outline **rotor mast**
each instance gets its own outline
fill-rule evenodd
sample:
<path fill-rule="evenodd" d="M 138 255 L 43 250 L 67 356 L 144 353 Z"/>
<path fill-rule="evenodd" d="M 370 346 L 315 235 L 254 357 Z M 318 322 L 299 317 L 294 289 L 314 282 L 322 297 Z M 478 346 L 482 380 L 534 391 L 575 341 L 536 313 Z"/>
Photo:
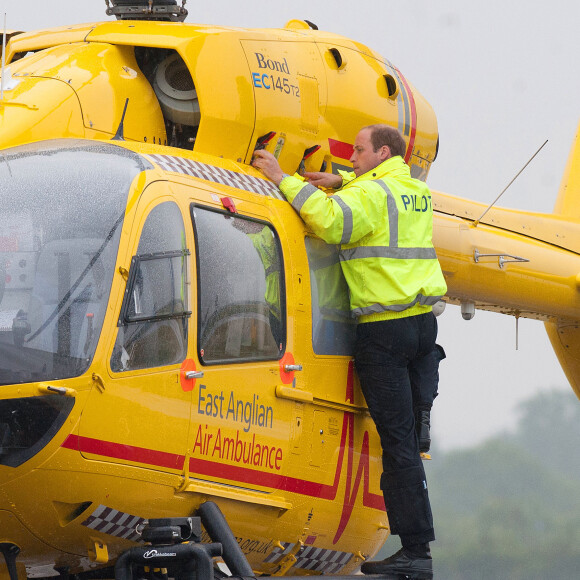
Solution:
<path fill-rule="evenodd" d="M 106 13 L 108 16 L 114 15 L 119 20 L 144 20 L 165 21 L 180 22 L 184 21 L 189 12 L 184 8 L 187 0 L 181 0 L 181 6 L 177 6 L 177 0 L 105 0 L 107 6 Z"/>

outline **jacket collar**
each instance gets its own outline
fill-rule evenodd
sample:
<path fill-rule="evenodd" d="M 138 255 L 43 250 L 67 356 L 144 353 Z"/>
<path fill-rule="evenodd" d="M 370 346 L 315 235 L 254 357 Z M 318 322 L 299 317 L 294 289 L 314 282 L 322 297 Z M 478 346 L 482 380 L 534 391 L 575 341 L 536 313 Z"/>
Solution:
<path fill-rule="evenodd" d="M 388 159 L 373 169 L 358 177 L 359 180 L 371 180 L 380 179 L 384 177 L 410 177 L 410 169 L 401 156 L 395 156 Z"/>

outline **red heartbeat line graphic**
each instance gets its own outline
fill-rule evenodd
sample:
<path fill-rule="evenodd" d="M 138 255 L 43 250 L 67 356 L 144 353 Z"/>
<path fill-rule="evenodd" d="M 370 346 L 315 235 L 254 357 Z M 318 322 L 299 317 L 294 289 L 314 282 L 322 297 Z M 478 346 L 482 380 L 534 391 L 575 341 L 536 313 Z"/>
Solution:
<path fill-rule="evenodd" d="M 334 479 L 331 485 L 296 478 L 280 474 L 252 469 L 238 465 L 229 464 L 198 458 L 189 458 L 189 472 L 219 479 L 226 479 L 231 482 L 255 485 L 322 499 L 335 500 L 337 495 L 345 456 L 346 455 L 346 472 L 345 491 L 340 521 L 332 543 L 337 543 L 346 528 L 352 514 L 361 483 L 363 484 L 362 504 L 366 507 L 385 511 L 383 496 L 371 493 L 369 489 L 370 459 L 369 454 L 369 434 L 364 431 L 356 474 L 353 479 L 355 461 L 354 442 L 355 416 L 353 412 L 344 412 L 343 422 L 339 453 Z M 86 453 L 177 470 L 182 470 L 185 463 L 185 456 L 176 454 L 70 434 L 63 443 L 62 447 Z M 348 370 L 345 401 L 354 403 L 353 374 L 353 365 L 350 361 Z"/>
<path fill-rule="evenodd" d="M 373 494 L 369 491 L 369 438 L 368 431 L 364 432 L 361 448 L 358 467 L 353 481 L 354 453 L 354 412 L 344 412 L 340 454 L 338 461 L 335 479 L 337 486 L 344 456 L 346 437 L 348 432 L 348 443 L 347 470 L 345 486 L 345 492 L 341 517 L 334 539 L 333 544 L 337 543 L 344 531 L 350 519 L 359 490 L 361 480 L 363 476 L 363 506 L 385 511 L 384 500 L 381 495 Z M 353 377 L 353 365 L 352 360 L 349 364 L 345 402 L 354 403 Z"/>

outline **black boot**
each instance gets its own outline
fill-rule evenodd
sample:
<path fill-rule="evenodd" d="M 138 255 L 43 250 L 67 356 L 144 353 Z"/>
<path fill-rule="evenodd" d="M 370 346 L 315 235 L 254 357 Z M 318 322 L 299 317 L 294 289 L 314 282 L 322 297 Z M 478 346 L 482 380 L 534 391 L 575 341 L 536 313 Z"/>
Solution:
<path fill-rule="evenodd" d="M 429 551 L 425 554 L 420 556 L 412 552 L 406 548 L 402 548 L 393 555 L 381 561 L 373 562 L 366 562 L 361 566 L 361 570 L 364 574 L 387 575 L 405 575 L 412 579 L 431 580 L 433 577 L 433 570 L 432 559 Z"/>
<path fill-rule="evenodd" d="M 421 410 L 417 412 L 415 419 L 415 425 L 419 443 L 419 451 L 426 454 L 430 449 L 431 440 L 430 433 L 430 410 Z"/>

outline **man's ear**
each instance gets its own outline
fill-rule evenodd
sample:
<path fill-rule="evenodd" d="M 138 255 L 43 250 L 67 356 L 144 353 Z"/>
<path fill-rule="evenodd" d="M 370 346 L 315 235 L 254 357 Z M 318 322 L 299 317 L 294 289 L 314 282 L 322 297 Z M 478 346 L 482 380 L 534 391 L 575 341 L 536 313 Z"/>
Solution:
<path fill-rule="evenodd" d="M 381 161 L 385 161 L 390 158 L 392 157 L 391 151 L 389 147 L 390 146 L 385 145 L 381 147 L 380 155 Z"/>

